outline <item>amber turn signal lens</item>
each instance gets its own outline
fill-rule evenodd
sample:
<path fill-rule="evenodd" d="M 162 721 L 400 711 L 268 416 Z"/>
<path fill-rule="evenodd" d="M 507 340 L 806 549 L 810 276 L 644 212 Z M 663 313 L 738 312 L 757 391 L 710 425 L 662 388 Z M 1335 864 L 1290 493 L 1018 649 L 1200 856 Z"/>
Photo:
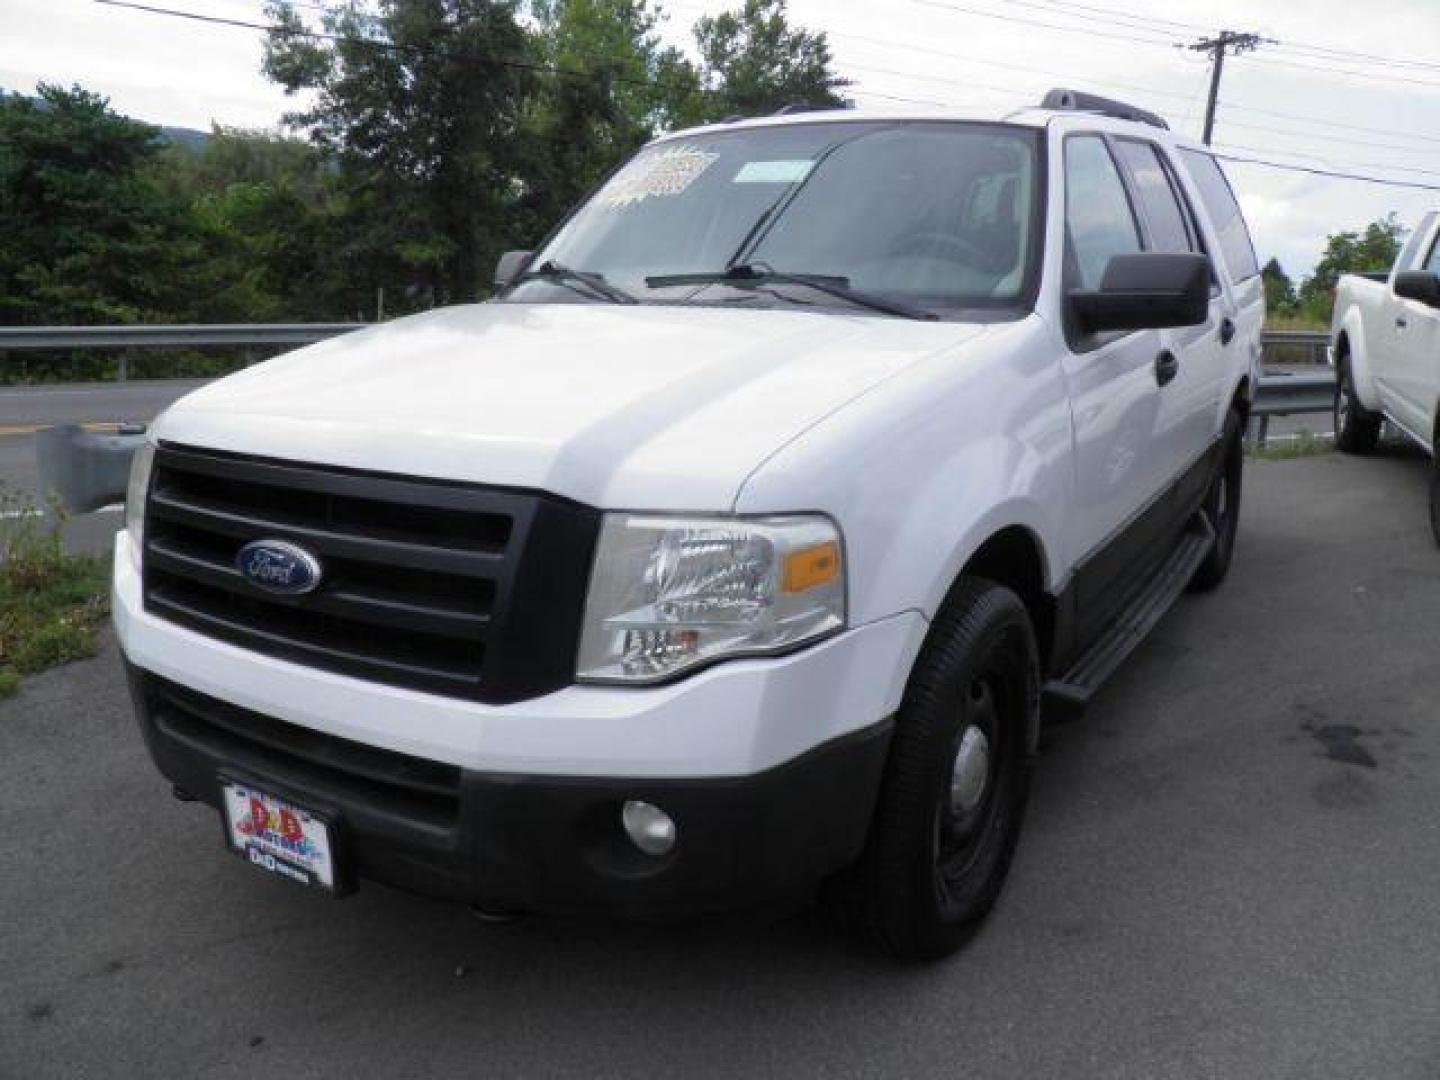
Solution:
<path fill-rule="evenodd" d="M 833 540 L 822 544 L 788 554 L 784 559 L 781 586 L 785 593 L 800 593 L 835 579 L 840 572 L 840 552 L 838 543 Z"/>

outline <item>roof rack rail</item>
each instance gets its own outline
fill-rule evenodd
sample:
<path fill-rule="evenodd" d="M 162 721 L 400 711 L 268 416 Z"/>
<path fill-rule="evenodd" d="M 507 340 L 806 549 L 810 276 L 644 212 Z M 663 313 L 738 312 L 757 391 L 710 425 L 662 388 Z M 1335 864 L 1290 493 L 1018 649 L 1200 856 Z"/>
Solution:
<path fill-rule="evenodd" d="M 1096 113 L 1114 118 L 1139 122 L 1168 131 L 1169 124 L 1158 115 L 1120 101 L 1092 94 L 1060 88 L 1056 88 L 1049 91 L 1042 100 L 1040 107 L 1045 109 Z"/>
<path fill-rule="evenodd" d="M 784 105 L 770 115 L 777 116 L 791 115 L 799 113 L 829 111 L 846 110 L 853 107 L 850 102 L 842 102 L 837 104 L 827 103 L 817 103 L 795 102 Z"/>

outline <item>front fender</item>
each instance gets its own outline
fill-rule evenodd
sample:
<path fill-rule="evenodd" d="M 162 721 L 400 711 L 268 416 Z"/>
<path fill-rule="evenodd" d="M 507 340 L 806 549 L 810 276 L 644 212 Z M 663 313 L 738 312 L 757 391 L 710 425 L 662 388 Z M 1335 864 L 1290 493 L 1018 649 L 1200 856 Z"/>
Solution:
<path fill-rule="evenodd" d="M 1035 448 L 1014 439 L 995 437 L 965 448 L 892 505 L 893 516 L 882 543 L 872 545 L 868 586 L 876 598 L 904 596 L 906 607 L 918 608 L 929 620 L 935 616 L 965 565 L 989 539 L 1006 529 L 1020 527 L 1030 536 L 1041 556 L 1043 585 L 1050 593 L 1066 574 L 1059 562 L 1062 544 L 1050 541 L 1061 534 L 1058 510 L 1069 502 L 1059 471 Z"/>
<path fill-rule="evenodd" d="M 1062 371 L 1043 327 L 1034 321 L 995 332 L 991 348 L 933 359 L 876 390 L 774 455 L 743 484 L 735 509 L 742 514 L 823 510 L 842 525 L 849 571 L 851 623 L 858 625 L 909 610 L 933 617 L 966 560 L 989 538 L 1006 527 L 1022 527 L 1038 541 L 1047 588 L 1065 579 L 1065 512 L 1072 502 L 1071 415 Z"/>

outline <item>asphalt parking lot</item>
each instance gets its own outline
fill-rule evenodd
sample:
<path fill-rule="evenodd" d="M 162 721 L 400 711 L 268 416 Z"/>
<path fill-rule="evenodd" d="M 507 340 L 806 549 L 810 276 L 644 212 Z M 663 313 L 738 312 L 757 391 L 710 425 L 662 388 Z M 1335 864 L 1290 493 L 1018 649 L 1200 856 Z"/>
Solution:
<path fill-rule="evenodd" d="M 212 811 L 176 803 L 147 760 L 130 719 L 115 652 L 32 679 L 0 714 L 0 1077 L 819 1076 L 1404 1078 L 1440 1075 L 1440 563 L 1425 513 L 1425 462 L 1394 451 L 1365 461 L 1333 455 L 1251 464 L 1236 565 L 1220 593 L 1182 601 L 1081 722 L 1047 731 L 1029 822 L 1008 888 L 990 922 L 965 953 L 936 967 L 899 967 L 836 935 L 814 914 L 769 927 L 606 928 L 533 922 L 493 928 L 458 910 L 371 886 L 345 902 L 328 901 L 254 872 L 224 851 Z"/>

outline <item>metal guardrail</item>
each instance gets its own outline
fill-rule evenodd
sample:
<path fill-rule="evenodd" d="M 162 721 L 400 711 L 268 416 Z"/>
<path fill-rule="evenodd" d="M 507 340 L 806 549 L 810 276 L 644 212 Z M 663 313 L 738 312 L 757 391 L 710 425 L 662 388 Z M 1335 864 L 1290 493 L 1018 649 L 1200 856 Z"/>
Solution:
<path fill-rule="evenodd" d="M 0 353 L 17 350 L 34 351 L 98 348 L 123 350 L 133 348 L 156 349 L 210 347 L 230 347 L 248 350 L 256 347 L 293 346 L 308 344 L 365 327 L 365 323 L 312 323 L 308 324 L 245 324 L 30 327 L 0 327 Z M 128 358 L 122 350 L 118 358 L 116 379 L 122 382 L 128 379 Z"/>
<path fill-rule="evenodd" d="M 1321 331 L 1265 331 L 1261 336 L 1266 359 L 1272 359 L 1277 348 L 1304 348 L 1321 361 L 1300 371 L 1277 372 L 1273 370 L 1262 374 L 1252 406 L 1249 438 L 1252 445 L 1262 448 L 1267 444 L 1271 417 L 1326 412 L 1333 408 L 1335 389 L 1335 370 L 1324 362 L 1330 341 L 1329 333 Z"/>
<path fill-rule="evenodd" d="M 362 328 L 364 323 L 316 323 L 308 324 L 255 324 L 81 327 L 0 327 L 0 350 L 59 350 L 73 348 L 126 348 L 258 347 L 306 344 Z M 96 490 L 120 478 L 123 491 L 123 463 L 137 438 L 129 433 L 99 439 L 72 426 L 41 432 L 36 445 L 42 473 L 78 504 L 89 505 Z M 1333 368 L 1316 366 L 1313 371 L 1264 374 L 1253 402 L 1250 440 L 1264 447 L 1271 417 L 1329 411 L 1333 404 L 1335 382 Z M 1324 332 L 1266 331 L 1261 340 L 1268 356 L 1277 348 L 1303 348 L 1322 355 L 1330 337 Z M 118 378 L 123 381 L 127 372 L 122 358 Z"/>
<path fill-rule="evenodd" d="M 0 351 L 116 347 L 173 348 L 205 346 L 260 346 L 306 344 L 365 327 L 365 323 L 313 323 L 309 324 L 240 324 L 67 327 L 0 327 Z"/>

